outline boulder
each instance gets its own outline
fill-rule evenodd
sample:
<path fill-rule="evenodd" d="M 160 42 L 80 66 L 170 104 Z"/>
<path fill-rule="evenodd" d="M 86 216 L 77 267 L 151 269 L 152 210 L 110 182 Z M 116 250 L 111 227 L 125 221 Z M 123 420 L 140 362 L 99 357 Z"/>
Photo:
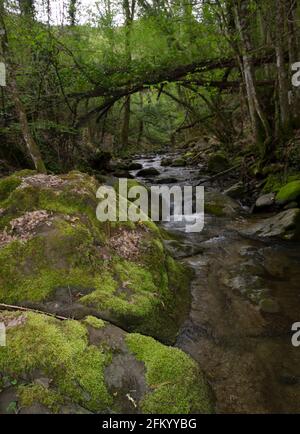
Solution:
<path fill-rule="evenodd" d="M 117 178 L 122 178 L 133 179 L 134 177 L 129 171 L 125 170 L 117 170 L 113 172 L 112 175 Z"/>
<path fill-rule="evenodd" d="M 271 207 L 274 205 L 275 201 L 275 193 L 269 193 L 259 197 L 256 201 L 255 206 L 258 210 L 259 209 Z"/>
<path fill-rule="evenodd" d="M 155 168 L 151 167 L 147 168 L 145 168 L 138 171 L 136 175 L 140 177 L 149 177 L 159 175 L 159 171 Z"/>
<path fill-rule="evenodd" d="M 291 209 L 298 208 L 298 203 L 294 201 L 295 202 L 290 202 L 284 206 L 285 211 L 286 210 Z"/>
<path fill-rule="evenodd" d="M 210 389 L 197 363 L 180 349 L 166 346 L 150 337 L 135 333 L 128 333 L 117 327 L 92 316 L 88 316 L 79 321 L 71 319 L 60 320 L 39 313 L 16 311 L 12 312 L 2 311 L 0 315 L 0 321 L 5 323 L 7 330 L 7 343 L 5 351 L 0 351 L 0 367 L 1 377 L 10 379 L 12 384 L 0 388 L 0 405 L 1 413 L 56 413 L 60 414 L 107 413 L 211 413 L 213 409 Z M 51 380 L 46 386 L 36 381 L 42 374 Z"/>
<path fill-rule="evenodd" d="M 171 166 L 174 167 L 182 167 L 186 165 L 186 160 L 183 158 L 178 158 L 173 161 L 172 160 Z"/>
<path fill-rule="evenodd" d="M 244 194 L 245 190 L 244 184 L 241 182 L 239 182 L 233 185 L 229 188 L 224 191 L 224 194 L 232 198 L 239 198 Z"/>
<path fill-rule="evenodd" d="M 223 171 L 229 168 L 229 162 L 225 155 L 223 153 L 219 152 L 219 153 L 212 154 L 209 156 L 208 163 L 208 170 L 213 173 L 218 173 Z"/>
<path fill-rule="evenodd" d="M 246 235 L 260 237 L 264 238 L 277 237 L 288 240 L 300 240 L 300 209 L 291 209 L 283 211 L 276 215 L 269 218 L 263 220 L 258 223 L 254 224 L 242 232 Z"/>
<path fill-rule="evenodd" d="M 276 196 L 276 203 L 280 204 L 281 205 L 285 204 L 289 202 L 296 201 L 298 202 L 298 199 L 300 199 L 300 180 L 296 181 L 293 181 L 287 184 L 280 189 Z"/>
<path fill-rule="evenodd" d="M 173 161 L 171 158 L 163 158 L 161 161 L 161 166 L 171 166 L 171 165 Z"/>
<path fill-rule="evenodd" d="M 137 223 L 129 222 L 100 222 L 96 216 L 98 201 L 95 194 L 100 184 L 93 178 L 78 171 L 59 176 L 36 174 L 32 172 L 18 172 L 0 182 L 0 302 L 25 305 L 32 308 L 60 315 L 80 318 L 90 313 L 101 317 L 127 329 L 149 334 L 166 342 L 173 342 L 179 326 L 187 313 L 189 302 L 189 273 L 186 268 L 172 259 L 164 248 L 159 229 L 151 220 Z M 127 186 L 136 185 L 131 179 Z"/>
<path fill-rule="evenodd" d="M 136 162 L 132 162 L 128 164 L 127 169 L 128 170 L 139 170 L 143 168 L 143 165 L 140 163 Z"/>
<path fill-rule="evenodd" d="M 222 193 L 216 192 L 205 192 L 205 213 L 211 214 L 219 217 L 224 216 L 232 216 L 236 214 L 240 209 L 240 205 L 234 200 L 226 195 Z"/>
<path fill-rule="evenodd" d="M 156 181 L 157 184 L 169 184 L 176 183 L 177 181 L 177 179 L 172 177 L 163 177 L 165 178 L 161 178 Z"/>

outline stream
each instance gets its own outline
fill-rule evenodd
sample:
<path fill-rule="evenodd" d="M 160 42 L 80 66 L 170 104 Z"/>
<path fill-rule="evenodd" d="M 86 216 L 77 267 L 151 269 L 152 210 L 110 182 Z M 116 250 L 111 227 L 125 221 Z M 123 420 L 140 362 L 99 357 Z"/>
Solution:
<path fill-rule="evenodd" d="M 213 389 L 218 413 L 283 413 L 300 411 L 300 348 L 293 347 L 291 341 L 291 327 L 294 322 L 300 321 L 300 243 L 252 239 L 242 235 L 243 229 L 264 216 L 255 216 L 245 213 L 241 207 L 241 211 L 230 217 L 217 217 L 206 214 L 204 229 L 201 233 L 185 233 L 185 222 L 163 222 L 163 227 L 173 234 L 177 241 L 166 241 L 166 246 L 172 255 L 188 264 L 195 271 L 191 286 L 191 305 L 189 315 L 179 331 L 176 345 L 194 358 L 205 373 Z M 161 173 L 153 179 L 137 178 L 150 186 L 168 178 L 176 178 L 178 185 L 191 185 L 201 177 L 201 168 L 177 167 L 163 167 L 159 164 L 164 156 L 156 156 L 136 159 L 144 167 L 154 167 Z M 215 190 L 210 186 L 205 186 L 205 192 Z M 131 173 L 136 176 L 137 171 Z"/>

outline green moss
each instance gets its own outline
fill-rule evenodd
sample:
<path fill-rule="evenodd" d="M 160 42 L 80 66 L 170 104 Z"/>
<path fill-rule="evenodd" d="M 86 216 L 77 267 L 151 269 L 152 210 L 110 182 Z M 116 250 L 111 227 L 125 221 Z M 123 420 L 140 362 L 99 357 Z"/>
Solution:
<path fill-rule="evenodd" d="M 221 205 L 212 203 L 205 203 L 205 213 L 211 214 L 217 216 L 217 217 L 221 217 L 225 215 L 224 212 L 223 208 Z"/>
<path fill-rule="evenodd" d="M 205 413 L 211 413 L 213 409 L 209 388 L 202 373 L 195 362 L 187 354 L 176 348 L 165 346 L 151 338 L 137 334 L 129 334 L 126 339 L 127 345 L 137 358 L 145 363 L 147 384 L 151 391 L 143 398 L 142 409 L 145 413 L 155 414 L 164 413 L 176 414 Z"/>
<path fill-rule="evenodd" d="M 227 169 L 229 167 L 229 163 L 227 158 L 223 152 L 216 152 L 218 153 L 214 153 L 209 156 L 208 165 L 208 170 L 214 173 L 217 173 Z"/>
<path fill-rule="evenodd" d="M 282 187 L 279 191 L 276 196 L 276 200 L 281 201 L 292 201 L 298 199 L 300 196 L 300 180 L 296 181 L 290 182 Z"/>
<path fill-rule="evenodd" d="M 59 321 L 47 316 L 33 313 L 26 313 L 26 321 L 21 325 L 7 329 L 7 346 L 0 351 L 0 371 L 6 375 L 12 375 L 20 378 L 29 377 L 38 371 L 51 378 L 58 402 L 66 397 L 92 411 L 103 411 L 111 404 L 112 399 L 107 390 L 104 379 L 104 368 L 111 362 L 111 355 L 100 348 L 88 345 L 87 332 L 85 325 L 73 320 Z M 46 392 L 39 387 L 32 390 L 19 389 L 21 398 L 31 404 L 36 392 L 38 401 L 42 399 L 44 403 L 53 404 L 53 394 Z M 5 313 L 0 313 L 1 320 L 5 320 Z"/>
<path fill-rule="evenodd" d="M 7 177 L 0 180 L 0 202 L 2 202 L 7 199 L 14 190 L 21 184 L 22 180 L 18 177 L 14 175 Z"/>
<path fill-rule="evenodd" d="M 282 183 L 282 176 L 279 174 L 276 175 L 272 174 L 273 175 L 269 175 L 265 184 L 263 190 L 264 193 L 268 193 L 272 192 L 275 193 L 279 191 L 281 187 Z"/>
<path fill-rule="evenodd" d="M 159 289 L 155 286 L 150 272 L 142 267 L 128 261 L 119 261 L 114 262 L 112 273 L 106 272 L 102 273 L 101 276 L 94 278 L 94 284 L 95 290 L 89 294 L 84 296 L 79 300 L 84 304 L 95 307 L 100 310 L 109 310 L 118 318 L 125 321 L 131 320 L 132 321 L 136 318 L 143 319 L 144 316 L 153 312 L 154 306 L 158 304 L 157 295 Z"/>
<path fill-rule="evenodd" d="M 30 384 L 28 385 L 23 385 L 19 386 L 18 391 L 19 407 L 29 407 L 37 403 L 42 404 L 54 413 L 58 413 L 61 405 L 65 402 L 63 398 L 56 390 L 45 388 L 44 386 L 37 384 Z"/>
<path fill-rule="evenodd" d="M 88 316 L 84 319 L 84 323 L 96 329 L 99 329 L 105 327 L 105 322 L 101 319 L 97 318 L 93 316 Z"/>
<path fill-rule="evenodd" d="M 93 258 L 93 241 L 88 230 L 78 223 L 74 228 L 68 222 L 60 222 L 53 231 L 44 236 L 38 236 L 26 242 L 14 241 L 0 249 L 0 300 L 9 303 L 20 302 L 25 300 L 40 301 L 48 297 L 56 288 L 68 286 L 82 288 L 90 288 L 93 282 L 91 277 L 93 266 L 90 258 Z"/>

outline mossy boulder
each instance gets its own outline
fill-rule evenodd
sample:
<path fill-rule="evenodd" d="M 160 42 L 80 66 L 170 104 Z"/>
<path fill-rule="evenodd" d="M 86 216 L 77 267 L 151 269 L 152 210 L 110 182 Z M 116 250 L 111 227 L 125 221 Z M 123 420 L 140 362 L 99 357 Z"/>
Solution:
<path fill-rule="evenodd" d="M 159 229 L 152 221 L 144 222 L 99 222 L 96 217 L 97 200 L 96 195 L 98 184 L 94 178 L 79 172 L 72 172 L 67 175 L 60 176 L 28 174 L 16 174 L 0 182 L 10 186 L 3 195 L 0 205 L 0 301 L 4 303 L 19 304 L 66 316 L 72 316 L 79 319 L 88 314 L 111 321 L 127 330 L 149 334 L 166 342 L 173 342 L 179 326 L 184 319 L 189 307 L 189 273 L 186 268 L 169 257 L 163 246 Z"/>
<path fill-rule="evenodd" d="M 180 158 L 176 158 L 172 163 L 171 166 L 174 167 L 181 167 L 186 166 L 186 160 L 182 157 L 178 157 Z"/>
<path fill-rule="evenodd" d="M 208 159 L 208 170 L 213 173 L 218 173 L 223 171 L 229 168 L 229 162 L 226 156 L 221 152 L 217 152 L 210 155 Z"/>
<path fill-rule="evenodd" d="M 239 204 L 235 200 L 228 196 L 224 194 L 217 192 L 205 192 L 205 213 L 213 215 L 219 217 L 233 216 L 233 215 L 237 214 L 240 209 Z"/>
<path fill-rule="evenodd" d="M 208 413 L 213 411 L 210 390 L 197 364 L 187 355 L 178 349 L 165 346 L 151 338 L 137 334 L 129 334 L 119 328 L 91 317 L 85 318 L 81 322 L 74 320 L 60 320 L 38 313 L 17 311 L 13 312 L 1 311 L 0 321 L 5 323 L 7 332 L 7 345 L 0 350 L 0 407 L 3 413 L 15 412 L 24 413 L 120 413 Z"/>
<path fill-rule="evenodd" d="M 149 168 L 145 168 L 138 171 L 137 174 L 138 177 L 143 177 L 145 178 L 153 176 L 159 175 L 159 171 L 155 168 L 153 167 L 147 167 Z"/>
<path fill-rule="evenodd" d="M 282 187 L 278 192 L 276 196 L 276 202 L 279 203 L 285 203 L 283 204 L 290 202 L 300 199 L 300 180 L 296 180 L 298 181 L 294 181 L 290 182 Z"/>
<path fill-rule="evenodd" d="M 162 158 L 161 163 L 160 162 L 161 166 L 165 167 L 167 166 L 171 166 L 173 161 L 172 158 Z"/>

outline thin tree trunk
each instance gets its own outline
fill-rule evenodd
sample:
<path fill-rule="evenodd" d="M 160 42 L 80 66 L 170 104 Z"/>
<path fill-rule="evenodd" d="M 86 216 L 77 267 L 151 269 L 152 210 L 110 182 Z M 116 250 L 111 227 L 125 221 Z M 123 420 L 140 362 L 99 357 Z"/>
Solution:
<path fill-rule="evenodd" d="M 275 43 L 276 61 L 277 68 L 278 86 L 278 92 L 280 108 L 280 112 L 281 128 L 284 133 L 289 130 L 291 118 L 290 114 L 290 110 L 288 97 L 288 93 L 289 89 L 285 67 L 284 59 L 283 46 L 284 45 L 283 36 L 285 30 L 284 21 L 284 16 L 285 9 L 284 0 L 276 0 L 276 39 Z"/>
<path fill-rule="evenodd" d="M 130 69 L 131 63 L 131 40 L 130 42 L 131 34 L 131 28 L 134 16 L 135 8 L 135 0 L 132 0 L 131 7 L 130 6 L 129 0 L 123 0 L 123 7 L 125 14 L 125 54 L 126 56 L 128 69 Z M 130 116 L 131 96 L 128 94 L 125 98 L 123 122 L 121 134 L 121 143 L 122 147 L 126 148 L 128 146 L 129 134 L 130 120 Z"/>
<path fill-rule="evenodd" d="M 141 143 L 142 138 L 144 130 L 144 123 L 143 119 L 141 119 L 139 124 L 139 128 L 137 142 L 138 147 Z M 140 106 L 141 112 L 143 109 L 143 93 L 141 92 L 139 93 L 140 97 Z"/>
<path fill-rule="evenodd" d="M 5 12 L 4 7 L 3 0 L 0 0 L 0 25 L 3 30 L 2 38 L 1 39 L 2 52 L 8 71 L 8 85 L 15 107 L 18 116 L 23 137 L 29 154 L 34 164 L 36 170 L 41 173 L 46 173 L 46 169 L 41 155 L 40 150 L 31 133 L 29 125 L 25 107 L 21 100 L 18 89 L 15 72 L 15 66 L 11 58 L 5 24 L 4 17 Z"/>

